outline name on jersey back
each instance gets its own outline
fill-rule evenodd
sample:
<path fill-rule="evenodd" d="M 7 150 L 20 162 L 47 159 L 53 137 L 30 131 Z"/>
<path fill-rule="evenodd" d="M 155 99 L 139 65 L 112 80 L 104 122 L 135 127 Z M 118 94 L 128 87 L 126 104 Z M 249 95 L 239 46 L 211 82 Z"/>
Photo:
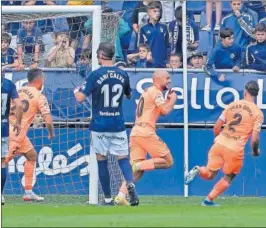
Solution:
<path fill-rule="evenodd" d="M 106 80 L 110 78 L 113 79 L 117 79 L 121 81 L 121 83 L 124 83 L 124 79 L 125 81 L 124 77 L 119 74 L 114 72 L 115 71 L 108 71 L 107 74 L 102 75 L 97 81 L 98 84 L 100 85 Z"/>

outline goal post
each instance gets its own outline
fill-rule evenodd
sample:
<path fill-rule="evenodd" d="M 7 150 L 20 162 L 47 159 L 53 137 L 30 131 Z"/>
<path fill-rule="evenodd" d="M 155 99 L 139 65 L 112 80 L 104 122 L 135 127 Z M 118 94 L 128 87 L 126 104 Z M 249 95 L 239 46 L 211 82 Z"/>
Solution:
<path fill-rule="evenodd" d="M 83 5 L 81 6 L 70 6 L 66 5 L 48 6 L 2 6 L 2 21 L 4 22 L 21 21 L 38 19 L 47 18 L 47 19 L 52 18 L 60 17 L 60 15 L 68 14 L 73 16 L 77 15 L 81 15 L 92 14 L 92 34 L 93 32 L 92 41 L 92 64 L 91 69 L 95 70 L 99 67 L 97 59 L 97 49 L 101 41 L 102 37 L 101 33 L 102 31 L 102 17 L 101 6 L 94 6 L 96 5 L 88 6 Z M 98 204 L 99 195 L 98 172 L 98 166 L 96 158 L 96 154 L 90 154 L 89 161 L 89 204 Z M 25 15 L 25 19 L 17 16 L 18 19 L 9 19 L 14 18 L 18 15 Z M 111 29 L 115 30 L 114 28 Z"/>

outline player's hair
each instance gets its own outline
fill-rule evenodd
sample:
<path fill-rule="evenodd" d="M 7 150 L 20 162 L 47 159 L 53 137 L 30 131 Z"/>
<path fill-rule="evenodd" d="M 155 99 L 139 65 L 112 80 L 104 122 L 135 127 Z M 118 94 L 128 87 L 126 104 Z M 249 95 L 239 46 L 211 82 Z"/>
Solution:
<path fill-rule="evenodd" d="M 180 58 L 180 62 L 183 62 L 183 57 L 181 53 L 171 53 L 169 57 L 169 61 L 171 57 L 179 57 Z"/>
<path fill-rule="evenodd" d="M 28 75 L 27 73 L 27 78 L 29 83 L 33 81 L 40 76 L 44 75 L 43 74 L 43 72 L 40 68 L 37 68 L 29 70 Z"/>
<path fill-rule="evenodd" d="M 230 37 L 234 34 L 232 29 L 228 28 L 223 28 L 225 29 L 221 29 L 220 32 L 220 38 L 222 39 L 226 39 L 224 38 Z"/>
<path fill-rule="evenodd" d="M 252 80 L 248 82 L 247 82 L 245 86 L 246 91 L 252 96 L 256 97 L 258 94 L 259 90 L 259 86 L 257 82 Z"/>
<path fill-rule="evenodd" d="M 147 7 L 149 8 L 147 9 L 162 9 L 162 6 L 160 2 L 158 1 L 153 1 L 149 3 Z"/>
<path fill-rule="evenodd" d="M 106 60 L 112 60 L 113 57 L 115 53 L 115 48 L 113 44 L 111 43 L 106 42 L 102 42 L 102 44 L 101 42 L 97 51 L 97 58 L 100 58 Z"/>
<path fill-rule="evenodd" d="M 2 33 L 1 42 L 3 40 L 7 41 L 9 45 L 10 45 L 12 37 L 7 33 L 5 32 L 6 33 Z"/>
<path fill-rule="evenodd" d="M 259 23 L 255 28 L 255 33 L 258 32 L 266 32 L 266 25 L 263 23 Z"/>
<path fill-rule="evenodd" d="M 147 50 L 149 53 L 151 50 L 148 44 L 141 44 L 140 43 L 139 48 L 143 48 Z"/>

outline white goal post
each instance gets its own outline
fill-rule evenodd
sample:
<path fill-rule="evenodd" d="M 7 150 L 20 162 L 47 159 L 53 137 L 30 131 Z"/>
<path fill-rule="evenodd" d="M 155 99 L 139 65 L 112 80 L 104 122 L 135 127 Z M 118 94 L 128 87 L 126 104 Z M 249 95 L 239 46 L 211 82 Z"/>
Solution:
<path fill-rule="evenodd" d="M 73 14 L 77 13 L 81 14 L 92 13 L 92 30 L 93 34 L 92 39 L 92 70 L 96 70 L 99 66 L 98 64 L 96 51 L 101 41 L 101 24 L 102 20 L 101 13 L 101 6 L 84 6 L 86 5 L 78 6 L 58 5 L 56 6 L 43 6 L 2 6 L 2 15 L 7 14 L 15 15 L 16 14 L 45 14 L 45 13 L 49 14 L 68 13 Z M 98 170 L 96 156 L 95 154 L 90 154 L 90 166 L 89 173 L 90 171 L 89 186 L 89 204 L 98 204 Z"/>

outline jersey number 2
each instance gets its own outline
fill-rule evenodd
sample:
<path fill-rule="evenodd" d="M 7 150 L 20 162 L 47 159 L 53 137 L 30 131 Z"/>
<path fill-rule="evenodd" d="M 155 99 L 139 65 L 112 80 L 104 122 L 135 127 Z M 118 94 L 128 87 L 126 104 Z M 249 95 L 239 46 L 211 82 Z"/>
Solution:
<path fill-rule="evenodd" d="M 233 117 L 234 119 L 229 123 L 228 127 L 229 125 L 229 131 L 234 132 L 236 131 L 234 127 L 235 126 L 239 125 L 242 120 L 242 115 L 238 113 L 236 113 L 236 115 L 235 113 Z"/>
<path fill-rule="evenodd" d="M 116 108 L 119 106 L 119 102 L 118 101 L 121 97 L 123 90 L 123 88 L 121 84 L 115 84 L 112 88 L 112 96 L 114 92 L 116 94 L 110 98 L 109 96 L 110 92 L 109 90 L 109 86 L 110 85 L 106 84 L 102 87 L 101 92 L 102 95 L 103 93 L 104 97 L 104 107 L 110 107 L 110 99 L 111 101 L 111 107 Z"/>

